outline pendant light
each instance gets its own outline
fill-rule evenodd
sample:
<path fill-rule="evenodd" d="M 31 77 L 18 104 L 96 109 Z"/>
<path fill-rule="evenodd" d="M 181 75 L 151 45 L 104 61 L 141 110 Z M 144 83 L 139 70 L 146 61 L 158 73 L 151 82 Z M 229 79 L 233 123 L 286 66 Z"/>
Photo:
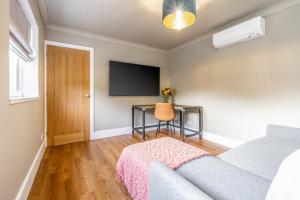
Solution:
<path fill-rule="evenodd" d="M 180 30 L 188 27 L 194 24 L 196 20 L 196 0 L 164 0 L 163 5 L 163 17 L 162 21 L 164 26 L 169 29 Z"/>

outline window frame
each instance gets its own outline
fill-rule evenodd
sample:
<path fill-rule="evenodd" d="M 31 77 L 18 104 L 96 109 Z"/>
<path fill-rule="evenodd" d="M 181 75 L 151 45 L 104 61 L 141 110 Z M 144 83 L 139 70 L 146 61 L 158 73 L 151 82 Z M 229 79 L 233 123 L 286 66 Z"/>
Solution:
<path fill-rule="evenodd" d="M 30 62 L 26 61 L 21 53 L 17 52 L 20 50 L 13 45 L 12 41 L 9 41 L 9 55 L 11 50 L 18 58 L 18 66 L 19 70 L 18 77 L 18 83 L 15 84 L 19 85 L 18 90 L 11 90 L 11 85 L 10 74 L 9 77 L 9 100 L 11 105 L 25 102 L 38 100 L 40 99 L 39 94 L 39 87 L 40 89 L 39 80 L 39 60 L 38 56 L 39 52 L 39 30 L 38 25 L 30 5 L 28 1 L 20 1 L 21 6 L 26 16 L 30 22 L 31 26 L 31 45 L 34 50 L 35 54 L 35 59 Z M 9 61 L 9 71 L 11 71 L 10 60 Z M 31 83 L 27 81 L 33 79 Z M 23 64 L 20 63 L 23 62 Z"/>
<path fill-rule="evenodd" d="M 12 67 L 18 68 L 14 70 L 16 71 L 15 75 L 14 73 L 17 84 L 16 82 L 15 84 L 17 89 L 16 90 L 12 90 L 11 88 L 11 84 L 9 87 L 9 95 L 11 99 L 14 98 L 19 98 L 24 97 L 23 94 L 23 69 L 21 68 L 25 67 L 20 64 L 20 59 L 22 59 L 10 46 L 9 53 L 9 59 L 11 59 L 11 53 L 15 54 L 16 60 L 15 66 L 11 66 L 11 63 L 9 63 L 9 73 L 11 73 L 11 70 Z M 11 78 L 11 74 L 10 75 L 9 77 Z M 11 83 L 11 80 L 10 81 Z"/>

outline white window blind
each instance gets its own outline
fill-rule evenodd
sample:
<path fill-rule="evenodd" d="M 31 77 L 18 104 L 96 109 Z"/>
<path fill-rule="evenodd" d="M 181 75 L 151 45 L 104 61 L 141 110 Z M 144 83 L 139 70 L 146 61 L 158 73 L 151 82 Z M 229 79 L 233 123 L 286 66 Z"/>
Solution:
<path fill-rule="evenodd" d="M 33 61 L 35 57 L 35 53 L 33 48 L 32 39 L 32 27 L 20 4 L 19 0 L 10 0 L 10 21 L 9 25 L 10 37 L 10 48 L 26 61 L 29 62 Z"/>

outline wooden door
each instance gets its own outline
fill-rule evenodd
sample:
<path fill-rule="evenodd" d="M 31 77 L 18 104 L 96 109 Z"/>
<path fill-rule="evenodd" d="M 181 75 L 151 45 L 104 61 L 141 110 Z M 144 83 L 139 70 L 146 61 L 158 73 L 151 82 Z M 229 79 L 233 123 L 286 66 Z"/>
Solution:
<path fill-rule="evenodd" d="M 59 145 L 87 140 L 90 138 L 90 92 L 90 56 L 89 51 L 53 46 L 47 46 L 47 136 L 49 146 Z"/>

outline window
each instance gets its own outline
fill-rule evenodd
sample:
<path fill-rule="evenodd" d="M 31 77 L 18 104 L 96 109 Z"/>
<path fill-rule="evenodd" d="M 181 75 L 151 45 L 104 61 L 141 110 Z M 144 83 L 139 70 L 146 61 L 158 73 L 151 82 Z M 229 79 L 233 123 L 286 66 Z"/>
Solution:
<path fill-rule="evenodd" d="M 9 31 L 10 35 L 9 44 L 9 97 L 12 103 L 19 103 L 24 101 L 31 100 L 38 98 L 38 59 L 36 55 L 38 51 L 38 27 L 28 2 L 29 1 L 10 0 L 10 16 Z"/>
<path fill-rule="evenodd" d="M 11 98 L 14 98 L 23 97 L 23 92 L 22 85 L 23 87 L 23 82 L 22 78 L 23 76 L 22 71 L 24 63 L 25 64 L 24 60 L 19 57 L 14 51 L 10 49 L 9 52 L 9 93 Z"/>

